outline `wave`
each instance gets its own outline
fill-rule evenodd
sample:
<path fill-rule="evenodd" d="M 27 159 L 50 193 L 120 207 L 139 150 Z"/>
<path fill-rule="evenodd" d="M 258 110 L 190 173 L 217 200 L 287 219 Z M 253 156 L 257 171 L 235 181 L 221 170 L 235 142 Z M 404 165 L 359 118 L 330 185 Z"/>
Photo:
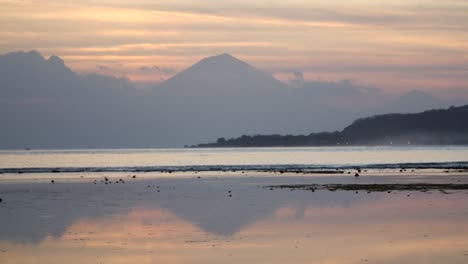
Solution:
<path fill-rule="evenodd" d="M 346 170 L 355 169 L 464 169 L 468 169 L 468 162 L 432 162 L 428 163 L 394 163 L 382 164 L 324 165 L 316 165 L 312 164 L 300 165 L 293 164 L 273 165 L 207 165 L 185 166 L 141 166 L 119 167 L 38 167 L 16 168 L 0 168 L 0 174 L 25 173 L 87 173 L 110 172 L 127 172 L 131 173 L 146 172 L 204 172 L 247 171 L 272 172 L 293 172 L 330 173 L 334 173 Z"/>

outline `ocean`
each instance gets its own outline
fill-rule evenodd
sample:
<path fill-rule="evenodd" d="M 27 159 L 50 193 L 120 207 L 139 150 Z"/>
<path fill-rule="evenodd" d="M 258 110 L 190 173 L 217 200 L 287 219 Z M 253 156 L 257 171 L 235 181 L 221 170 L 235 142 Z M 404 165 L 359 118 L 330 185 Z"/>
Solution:
<path fill-rule="evenodd" d="M 195 264 L 236 263 L 340 263 L 393 263 L 412 264 L 435 263 L 468 263 L 468 147 L 409 147 L 325 147 L 289 148 L 152 149 L 50 150 L 0 150 L 0 263 L 191 263 Z"/>
<path fill-rule="evenodd" d="M 345 169 L 357 167 L 382 169 L 389 168 L 455 168 L 468 166 L 468 147 L 443 146 L 445 147 L 309 147 L 291 148 L 287 147 L 267 148 L 221 148 L 201 149 L 185 148 L 163 149 L 88 149 L 66 150 L 0 150 L 0 173 L 15 173 L 86 172 L 135 172 L 180 171 L 267 170 L 308 169 L 312 170 Z"/>

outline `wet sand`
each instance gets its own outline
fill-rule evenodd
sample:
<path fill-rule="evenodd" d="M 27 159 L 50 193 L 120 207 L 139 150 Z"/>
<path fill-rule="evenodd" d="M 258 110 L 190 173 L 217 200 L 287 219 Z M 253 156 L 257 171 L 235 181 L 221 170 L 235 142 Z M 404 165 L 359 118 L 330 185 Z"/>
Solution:
<path fill-rule="evenodd" d="M 245 263 L 468 263 L 468 191 L 464 188 L 446 190 L 447 186 L 463 186 L 468 184 L 468 173 L 459 171 L 431 170 L 401 171 L 397 170 L 361 171 L 359 177 L 355 177 L 353 171 L 336 174 L 281 172 L 272 173 L 250 172 L 116 173 L 81 173 L 4 174 L 0 182 L 0 263 Z M 368 191 L 373 185 L 399 188 Z M 424 192 L 407 186 L 426 186 Z M 330 190 L 331 185 L 342 187 Z M 439 186 L 428 190 L 428 185 Z M 279 188 L 288 185 L 294 188 Z"/>

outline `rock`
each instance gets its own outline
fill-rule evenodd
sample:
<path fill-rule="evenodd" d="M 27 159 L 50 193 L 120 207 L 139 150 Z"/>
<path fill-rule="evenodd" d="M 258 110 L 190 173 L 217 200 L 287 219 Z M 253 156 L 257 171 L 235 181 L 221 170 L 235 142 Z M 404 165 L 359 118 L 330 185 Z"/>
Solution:
<path fill-rule="evenodd" d="M 51 180 L 51 183 L 54 184 L 56 182 L 53 180 Z"/>
<path fill-rule="evenodd" d="M 353 176 L 358 177 L 360 176 L 358 173 L 354 173 L 356 174 Z"/>

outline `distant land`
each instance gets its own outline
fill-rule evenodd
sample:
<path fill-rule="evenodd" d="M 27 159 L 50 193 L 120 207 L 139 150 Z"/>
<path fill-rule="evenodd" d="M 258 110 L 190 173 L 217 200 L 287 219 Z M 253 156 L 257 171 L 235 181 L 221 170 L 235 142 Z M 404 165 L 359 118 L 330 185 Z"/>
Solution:
<path fill-rule="evenodd" d="M 377 88 L 350 81 L 305 80 L 299 77 L 289 82 L 281 82 L 269 74 L 229 54 L 222 54 L 205 58 L 176 74 L 171 78 L 142 90 L 136 83 L 126 79 L 96 74 L 79 74 L 67 67 L 66 62 L 57 56 L 45 57 L 37 51 L 24 52 L 20 51 L 0 55 L 0 149 L 128 148 L 180 147 L 213 140 L 221 135 L 230 138 L 245 134 L 251 135 L 279 133 L 284 135 L 339 130 L 359 118 L 376 114 L 395 113 L 415 113 L 431 109 L 447 108 L 452 105 L 460 106 L 468 103 L 464 98 L 445 99 L 423 89 L 393 94 Z"/>
<path fill-rule="evenodd" d="M 285 146 L 326 146 L 347 145 L 351 146 L 362 145 L 468 145 L 468 105 L 457 107 L 452 107 L 445 109 L 431 110 L 419 113 L 409 114 L 389 114 L 377 115 L 357 120 L 342 130 L 333 132 L 312 133 L 308 135 L 260 135 L 250 136 L 244 135 L 240 137 L 228 139 L 220 138 L 214 143 L 200 144 L 192 147 L 262 147 Z"/>

